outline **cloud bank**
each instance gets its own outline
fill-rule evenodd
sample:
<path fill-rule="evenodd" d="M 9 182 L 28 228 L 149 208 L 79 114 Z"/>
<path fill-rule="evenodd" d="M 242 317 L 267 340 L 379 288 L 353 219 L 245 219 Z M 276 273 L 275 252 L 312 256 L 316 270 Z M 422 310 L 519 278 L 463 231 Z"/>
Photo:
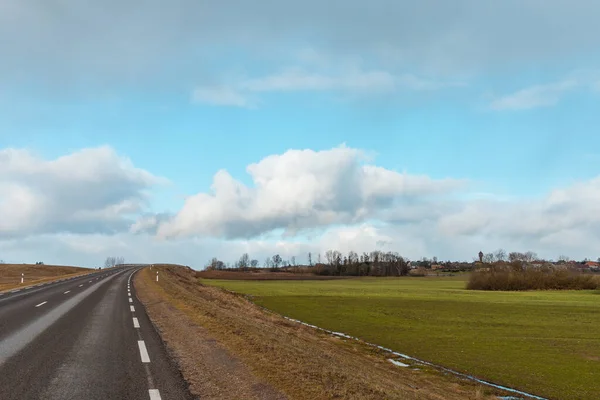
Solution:
<path fill-rule="evenodd" d="M 16 149 L 0 149 L 0 237 L 22 237 L 41 234 L 67 232 L 84 234 L 89 233 L 111 233 L 126 231 L 139 212 L 145 209 L 149 201 L 148 190 L 153 186 L 165 181 L 146 171 L 134 167 L 128 159 L 120 157 L 109 147 L 86 149 L 51 160 L 46 160 L 26 150 Z"/>
<path fill-rule="evenodd" d="M 459 178 L 437 178 L 395 171 L 379 166 L 362 150 L 342 145 L 328 150 L 292 150 L 268 156 L 248 166 L 249 184 L 235 179 L 225 170 L 216 171 L 210 191 L 190 195 L 181 209 L 155 213 L 149 207 L 152 189 L 166 180 L 136 167 L 109 147 L 85 149 L 51 160 L 44 159 L 24 149 L 0 149 L 0 259 L 17 261 L 42 259 L 68 263 L 100 263 L 108 255 L 117 254 L 138 262 L 170 261 L 201 267 L 211 255 L 231 261 L 246 251 L 259 260 L 275 253 L 304 260 L 309 251 L 316 255 L 329 249 L 364 251 L 376 249 L 397 251 L 411 258 L 430 257 L 470 260 L 479 250 L 490 251 L 500 247 L 510 250 L 533 250 L 546 257 L 556 257 L 562 253 L 575 257 L 593 257 L 600 234 L 600 177 L 556 189 L 536 198 L 507 199 L 469 196 L 469 182 Z"/>

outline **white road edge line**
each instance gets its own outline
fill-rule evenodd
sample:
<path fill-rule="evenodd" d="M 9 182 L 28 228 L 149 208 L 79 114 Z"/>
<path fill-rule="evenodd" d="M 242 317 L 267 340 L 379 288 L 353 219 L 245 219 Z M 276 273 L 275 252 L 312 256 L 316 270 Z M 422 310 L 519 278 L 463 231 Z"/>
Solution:
<path fill-rule="evenodd" d="M 138 346 L 140 351 L 141 361 L 144 363 L 150 363 L 150 359 L 146 348 L 145 343 L 143 340 L 138 340 Z"/>
<path fill-rule="evenodd" d="M 133 305 L 131 307 L 130 305 L 130 310 L 131 312 L 135 312 L 135 309 Z"/>
<path fill-rule="evenodd" d="M 157 389 L 149 389 L 149 392 L 150 400 L 162 400 L 160 394 L 159 390 Z"/>
<path fill-rule="evenodd" d="M 35 307 L 39 307 L 47 303 L 47 301 L 45 301 L 41 303 L 35 306 Z"/>
<path fill-rule="evenodd" d="M 140 328 L 139 322 L 137 318 L 135 318 L 134 316 L 133 321 L 134 328 Z"/>
<path fill-rule="evenodd" d="M 66 294 L 70 293 L 70 291 L 66 291 L 66 292 L 63 293 Z"/>

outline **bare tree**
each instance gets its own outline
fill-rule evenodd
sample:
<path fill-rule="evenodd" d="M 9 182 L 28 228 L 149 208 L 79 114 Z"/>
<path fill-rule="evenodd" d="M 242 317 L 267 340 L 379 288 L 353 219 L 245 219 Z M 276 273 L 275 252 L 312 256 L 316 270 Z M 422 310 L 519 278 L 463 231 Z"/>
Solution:
<path fill-rule="evenodd" d="M 119 257 L 111 256 L 109 257 L 107 257 L 104 263 L 104 267 L 107 268 L 115 267 L 117 265 L 125 264 L 123 263 L 125 262 L 123 257 Z"/>
<path fill-rule="evenodd" d="M 538 256 L 537 253 L 531 251 L 527 251 L 525 254 L 525 261 L 530 262 L 538 260 Z"/>
<path fill-rule="evenodd" d="M 483 258 L 483 262 L 486 263 L 493 263 L 495 260 L 495 255 L 492 253 L 486 253 Z"/>
<path fill-rule="evenodd" d="M 105 261 L 104 266 L 105 268 L 109 268 L 113 267 L 116 263 L 116 261 L 115 257 L 107 257 Z"/>
<path fill-rule="evenodd" d="M 279 268 L 282 262 L 282 259 L 280 255 L 278 254 L 272 256 L 272 263 L 275 268 Z"/>
<path fill-rule="evenodd" d="M 221 270 L 225 269 L 225 264 L 224 262 L 217 259 L 218 258 L 213 257 L 209 262 L 207 266 L 206 267 L 207 270 Z"/>
<path fill-rule="evenodd" d="M 334 254 L 333 250 L 327 250 L 325 254 L 325 258 L 327 262 L 327 264 L 332 265 L 334 265 Z"/>
<path fill-rule="evenodd" d="M 308 254 L 308 262 L 309 266 L 310 266 L 314 265 L 312 263 L 312 255 L 310 251 Z"/>
<path fill-rule="evenodd" d="M 522 254 L 518 252 L 510 252 L 508 255 L 509 262 L 513 263 L 514 262 L 518 261 L 522 261 Z"/>
<path fill-rule="evenodd" d="M 264 262 L 264 267 L 266 268 L 270 268 L 272 265 L 272 261 L 271 257 L 267 257 Z"/>
<path fill-rule="evenodd" d="M 259 261 L 256 259 L 252 259 L 250 262 L 250 266 L 253 268 L 257 268 Z"/>
<path fill-rule="evenodd" d="M 244 253 L 240 258 L 238 262 L 238 267 L 241 269 L 246 269 L 249 267 L 250 263 L 250 259 L 248 253 Z"/>
<path fill-rule="evenodd" d="M 370 257 L 373 263 L 378 263 L 380 259 L 381 252 L 377 250 L 370 252 Z"/>
<path fill-rule="evenodd" d="M 362 256 L 363 262 L 366 263 L 370 262 L 370 258 L 369 253 L 365 252 L 364 252 Z"/>
<path fill-rule="evenodd" d="M 507 255 L 505 250 L 503 249 L 498 249 L 494 254 L 496 261 L 506 261 L 507 259 Z"/>
<path fill-rule="evenodd" d="M 351 264 L 358 264 L 359 260 L 358 254 L 356 252 L 352 251 L 351 250 L 348 254 L 348 262 Z"/>
<path fill-rule="evenodd" d="M 292 266 L 296 266 L 297 265 L 296 262 L 296 257 L 294 256 L 292 256 L 290 260 L 290 262 Z"/>

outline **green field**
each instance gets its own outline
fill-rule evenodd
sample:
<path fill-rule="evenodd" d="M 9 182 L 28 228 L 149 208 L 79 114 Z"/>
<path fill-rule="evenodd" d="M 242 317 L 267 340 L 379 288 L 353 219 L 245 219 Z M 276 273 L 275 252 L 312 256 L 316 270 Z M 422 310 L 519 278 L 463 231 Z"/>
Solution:
<path fill-rule="evenodd" d="M 343 332 L 383 346 L 464 372 L 552 399 L 600 399 L 600 293 L 591 291 L 502 292 L 466 291 L 464 278 L 428 277 L 424 278 L 368 278 L 322 281 L 254 281 L 202 280 L 206 284 L 217 285 L 234 291 L 252 295 L 256 303 L 280 313 L 328 329 Z"/>

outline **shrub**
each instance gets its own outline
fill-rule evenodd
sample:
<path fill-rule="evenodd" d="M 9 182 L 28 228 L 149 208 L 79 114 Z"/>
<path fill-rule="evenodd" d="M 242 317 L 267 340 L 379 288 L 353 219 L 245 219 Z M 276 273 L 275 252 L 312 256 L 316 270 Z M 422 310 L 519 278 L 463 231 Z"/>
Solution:
<path fill-rule="evenodd" d="M 591 290 L 600 288 L 600 279 L 596 276 L 569 269 L 558 269 L 546 267 L 536 268 L 529 268 L 517 265 L 512 265 L 508 266 L 493 266 L 488 270 L 473 271 L 467 284 L 467 289 L 478 290 L 519 291 L 526 290 Z"/>

